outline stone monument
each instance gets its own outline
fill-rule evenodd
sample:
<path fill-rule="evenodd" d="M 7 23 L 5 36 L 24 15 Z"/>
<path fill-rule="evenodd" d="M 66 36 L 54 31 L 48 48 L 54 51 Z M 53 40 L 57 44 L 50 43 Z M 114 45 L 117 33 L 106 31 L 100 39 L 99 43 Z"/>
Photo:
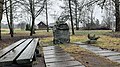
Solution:
<path fill-rule="evenodd" d="M 58 44 L 69 43 L 70 42 L 70 38 L 69 25 L 68 27 L 67 23 L 61 23 L 54 25 L 53 30 L 53 38 L 54 36 L 53 41 L 54 44 Z"/>

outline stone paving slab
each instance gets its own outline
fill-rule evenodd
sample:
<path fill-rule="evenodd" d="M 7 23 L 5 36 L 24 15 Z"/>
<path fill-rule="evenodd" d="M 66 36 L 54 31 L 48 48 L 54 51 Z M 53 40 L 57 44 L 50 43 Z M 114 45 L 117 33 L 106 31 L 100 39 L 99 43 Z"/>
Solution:
<path fill-rule="evenodd" d="M 110 53 L 114 51 L 106 50 L 101 50 L 99 51 L 93 51 L 93 52 L 98 54 L 103 53 Z"/>
<path fill-rule="evenodd" d="M 47 53 L 49 54 L 44 54 L 45 56 L 50 55 L 56 55 L 54 56 L 64 55 L 68 53 L 55 53 L 51 54 Z"/>
<path fill-rule="evenodd" d="M 53 55 L 48 55 L 43 57 L 47 59 L 48 58 L 57 58 L 61 57 L 59 58 L 66 57 L 72 57 L 68 54 L 64 54 L 66 55 L 57 55 L 59 56 Z"/>
<path fill-rule="evenodd" d="M 98 51 L 103 50 L 98 47 L 96 47 L 89 45 L 80 45 L 80 47 L 82 47 L 92 51 Z"/>
<path fill-rule="evenodd" d="M 103 53 L 99 54 L 99 55 L 107 57 L 111 56 L 120 55 L 120 53 L 116 53 L 112 52 L 113 53 Z"/>
<path fill-rule="evenodd" d="M 62 50 L 47 50 L 49 51 L 44 51 L 44 53 L 54 52 L 55 53 L 61 53 L 65 51 Z"/>
<path fill-rule="evenodd" d="M 72 57 L 61 57 L 63 58 L 59 57 L 55 58 L 57 57 L 53 58 L 46 59 L 45 57 L 45 62 L 48 63 L 58 62 L 67 61 L 74 60 L 74 58 Z"/>
<path fill-rule="evenodd" d="M 44 51 L 55 50 L 53 49 L 60 51 L 58 50 L 63 50 L 57 46 L 50 46 L 48 47 L 44 47 L 43 49 Z"/>
<path fill-rule="evenodd" d="M 49 67 L 86 67 L 84 66 L 80 63 L 77 61 L 67 61 L 65 62 L 61 62 L 51 63 L 47 63 L 46 66 Z"/>
<path fill-rule="evenodd" d="M 68 66 L 71 67 L 86 67 L 84 66 Z"/>
<path fill-rule="evenodd" d="M 60 47 L 55 46 L 51 46 L 49 47 L 43 47 L 44 57 L 46 65 L 46 67 L 86 67 L 84 66 L 80 63 L 81 62 L 76 61 L 75 62 L 73 57 L 72 57 L 67 53 L 63 51 Z"/>
<path fill-rule="evenodd" d="M 79 42 L 74 42 L 75 44 L 82 45 L 87 45 L 85 43 Z"/>
<path fill-rule="evenodd" d="M 117 62 L 120 63 L 120 53 L 118 52 L 108 50 L 102 49 L 98 47 L 92 46 L 93 45 L 82 44 L 78 42 L 74 43 L 79 45 L 79 46 L 89 50 L 90 51 L 98 55 L 103 56 L 113 61 L 113 62 Z"/>
<path fill-rule="evenodd" d="M 52 50 L 44 51 L 43 50 L 44 54 L 50 54 L 61 53 L 65 53 L 62 49 L 60 50 L 54 49 L 56 50 Z"/>
<path fill-rule="evenodd" d="M 97 49 L 91 48 L 87 48 L 88 50 L 93 51 L 101 51 L 101 49 Z"/>
<path fill-rule="evenodd" d="M 120 60 L 116 60 L 114 61 L 120 63 Z"/>
<path fill-rule="evenodd" d="M 58 54 L 63 54 L 67 52 L 62 51 L 56 52 L 52 51 L 54 52 L 49 51 L 51 52 L 44 52 L 44 55 L 48 55 L 53 54 L 58 55 L 56 54 L 60 55 Z"/>
<path fill-rule="evenodd" d="M 120 60 L 120 56 L 109 56 L 111 57 L 106 57 L 112 60 Z"/>
<path fill-rule="evenodd" d="M 50 51 L 55 49 L 52 48 L 50 49 L 42 49 L 45 51 Z M 55 48 L 56 51 L 61 51 L 63 49 L 59 48 Z"/>

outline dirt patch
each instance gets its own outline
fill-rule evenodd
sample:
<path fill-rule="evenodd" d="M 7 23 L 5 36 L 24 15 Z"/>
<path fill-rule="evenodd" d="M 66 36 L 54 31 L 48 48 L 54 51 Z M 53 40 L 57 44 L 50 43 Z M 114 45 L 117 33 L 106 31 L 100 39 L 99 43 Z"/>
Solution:
<path fill-rule="evenodd" d="M 41 57 L 37 57 L 36 61 L 33 62 L 33 67 L 45 67 L 44 59 L 43 56 Z"/>
<path fill-rule="evenodd" d="M 74 45 L 69 44 L 69 47 L 68 45 L 66 46 L 62 46 L 62 48 L 72 56 L 76 59 L 75 60 L 79 61 L 84 65 L 87 67 L 120 67 L 120 64 L 115 62 L 113 62 L 108 59 L 107 59 L 104 57 L 99 56 L 85 49 L 78 47 L 80 46 Z"/>

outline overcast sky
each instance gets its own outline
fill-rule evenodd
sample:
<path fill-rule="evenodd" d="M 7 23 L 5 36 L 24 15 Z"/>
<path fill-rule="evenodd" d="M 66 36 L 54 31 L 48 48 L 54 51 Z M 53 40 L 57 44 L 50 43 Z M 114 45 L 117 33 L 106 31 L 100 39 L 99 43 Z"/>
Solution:
<path fill-rule="evenodd" d="M 49 16 L 48 17 L 49 23 L 54 23 L 56 19 L 55 19 L 53 15 L 55 14 L 55 15 L 59 16 L 63 10 L 58 6 L 63 5 L 63 2 L 61 2 L 58 0 L 52 0 L 50 1 L 54 4 L 48 8 L 51 8 L 49 9 L 48 10 L 48 14 Z M 100 20 L 101 23 L 102 19 L 102 15 L 103 15 L 102 11 L 100 7 L 96 6 L 94 12 L 95 19 L 96 18 Z M 36 18 L 35 24 L 37 24 L 41 21 L 43 21 L 45 23 L 46 22 L 45 19 L 46 21 L 45 15 L 40 15 L 40 16 Z M 7 23 L 6 18 L 3 14 L 3 18 L 2 23 L 8 24 Z M 14 21 L 15 25 L 16 24 L 20 23 L 20 21 Z M 22 20 L 21 19 L 21 21 L 22 21 Z"/>
<path fill-rule="evenodd" d="M 104 15 L 103 11 L 100 7 L 96 5 L 94 11 L 94 16 L 97 20 L 98 18 L 101 23 L 103 19 L 102 15 L 103 16 Z"/>

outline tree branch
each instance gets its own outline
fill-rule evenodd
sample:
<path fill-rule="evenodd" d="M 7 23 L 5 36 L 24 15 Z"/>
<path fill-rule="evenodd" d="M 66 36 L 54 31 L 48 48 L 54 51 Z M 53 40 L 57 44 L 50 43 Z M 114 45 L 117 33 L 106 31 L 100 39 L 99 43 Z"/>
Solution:
<path fill-rule="evenodd" d="M 39 15 L 42 11 L 45 5 L 46 1 L 47 0 L 44 0 L 43 5 L 37 12 L 35 16 L 35 17 L 39 16 Z"/>
<path fill-rule="evenodd" d="M 91 1 L 78 8 L 79 9 L 85 7 L 83 6 L 88 6 L 92 5 L 100 0 L 94 0 L 92 1 Z"/>

